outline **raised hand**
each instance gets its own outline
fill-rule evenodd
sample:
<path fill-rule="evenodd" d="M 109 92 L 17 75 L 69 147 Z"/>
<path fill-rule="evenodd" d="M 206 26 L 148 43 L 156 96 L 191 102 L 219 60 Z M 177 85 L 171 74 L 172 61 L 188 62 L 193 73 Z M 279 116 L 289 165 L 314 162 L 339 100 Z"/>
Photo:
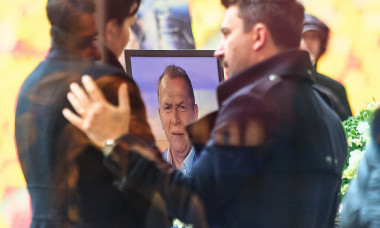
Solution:
<path fill-rule="evenodd" d="M 73 113 L 70 109 L 66 108 L 61 111 L 66 119 L 85 133 L 92 142 L 100 148 L 104 146 L 107 140 L 114 140 L 129 132 L 129 125 L 131 113 L 130 108 L 129 99 L 127 91 L 127 84 L 122 84 L 119 88 L 118 93 L 119 105 L 115 106 L 108 102 L 105 98 L 102 92 L 90 76 L 84 75 L 82 78 L 84 89 L 76 83 L 72 83 L 70 86 L 70 92 L 68 92 L 67 97 L 75 110 L 78 114 Z"/>

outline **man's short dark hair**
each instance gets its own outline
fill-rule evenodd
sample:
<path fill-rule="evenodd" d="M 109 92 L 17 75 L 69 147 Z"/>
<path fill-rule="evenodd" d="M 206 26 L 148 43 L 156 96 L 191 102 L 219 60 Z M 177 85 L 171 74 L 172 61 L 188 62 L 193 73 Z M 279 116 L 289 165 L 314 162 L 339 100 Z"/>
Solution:
<path fill-rule="evenodd" d="M 51 24 L 51 34 L 53 41 L 59 44 L 64 44 L 68 36 L 73 35 L 77 32 L 76 29 L 78 29 L 77 25 L 81 15 L 84 14 L 93 14 L 95 11 L 95 5 L 93 0 L 49 0 L 46 7 L 48 19 Z"/>
<path fill-rule="evenodd" d="M 123 23 L 126 18 L 135 15 L 141 3 L 141 0 L 102 0 L 104 1 L 106 22 L 107 22 L 113 19 L 116 19 L 117 23 L 120 25 Z M 137 5 L 136 9 L 131 12 L 131 10 L 134 5 L 135 4 Z"/>
<path fill-rule="evenodd" d="M 250 31 L 255 24 L 260 22 L 265 24 L 268 28 L 274 42 L 278 47 L 287 49 L 292 48 L 298 48 L 300 44 L 302 33 L 302 27 L 304 15 L 304 7 L 296 0 L 221 0 L 222 4 L 227 8 L 232 5 L 238 5 L 240 10 L 239 15 L 244 20 L 244 27 L 245 31 Z"/>
<path fill-rule="evenodd" d="M 194 93 L 191 81 L 187 74 L 185 70 L 178 66 L 174 65 L 170 65 L 166 67 L 164 71 L 161 75 L 158 81 L 157 93 L 159 97 L 159 90 L 160 84 L 164 76 L 166 75 L 171 79 L 177 78 L 181 78 L 184 79 L 188 87 L 189 95 L 193 104 L 195 104 L 195 100 Z"/>

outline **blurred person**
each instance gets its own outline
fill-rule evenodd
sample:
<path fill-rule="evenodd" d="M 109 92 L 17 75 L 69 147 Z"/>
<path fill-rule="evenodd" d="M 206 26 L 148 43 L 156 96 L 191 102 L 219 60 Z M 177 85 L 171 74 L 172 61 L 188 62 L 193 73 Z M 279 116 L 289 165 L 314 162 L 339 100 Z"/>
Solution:
<path fill-rule="evenodd" d="M 350 185 L 346 195 L 343 200 L 343 204 L 340 221 L 339 222 L 339 227 L 346 228 L 362 228 L 366 227 L 371 228 L 380 227 L 380 108 L 374 114 L 371 126 L 371 135 L 372 139 L 369 145 L 359 163 L 356 176 L 350 183 Z"/>
<path fill-rule="evenodd" d="M 312 61 L 315 78 L 316 86 L 330 98 L 331 105 L 333 109 L 338 115 L 343 122 L 345 120 L 352 115 L 351 109 L 347 97 L 346 91 L 343 85 L 337 81 L 327 76 L 317 72 L 317 64 L 320 57 L 324 54 L 326 50 L 329 37 L 329 28 L 324 23 L 314 16 L 309 14 L 305 14 L 302 33 L 301 46 L 302 49 L 309 51 L 311 60 Z"/>
<path fill-rule="evenodd" d="M 103 99 L 97 99 L 101 92 L 89 78 L 85 77 L 84 84 L 90 98 L 72 100 L 78 105 L 76 109 L 85 108 L 88 115 L 77 115 L 67 109 L 63 109 L 64 116 L 87 135 L 99 148 L 111 148 L 103 151 L 105 163 L 118 179 L 118 186 L 141 186 L 145 194 L 160 194 L 165 201 L 170 216 L 179 218 L 185 222 L 195 222 L 193 209 L 203 205 L 209 227 L 334 227 L 341 176 L 347 151 L 344 131 L 338 117 L 315 91 L 313 87 L 312 66 L 308 52 L 299 50 L 304 12 L 303 6 L 295 0 L 278 0 L 274 1 L 262 0 L 223 0 L 222 4 L 227 7 L 221 29 L 224 39 L 214 55 L 223 62 L 230 78 L 218 86 L 217 90 L 219 107 L 218 111 L 192 124 L 196 132 L 189 132 L 190 137 L 196 139 L 198 134 L 204 134 L 205 129 L 211 129 L 208 140 L 204 142 L 204 148 L 189 177 L 184 176 L 181 172 L 162 166 L 161 157 L 152 155 L 141 140 L 124 127 L 112 128 L 106 126 L 113 119 L 108 117 L 115 115 L 125 120 L 129 120 L 129 111 L 120 112 L 120 108 L 108 109 L 108 103 Z M 76 85 L 70 93 L 79 94 L 85 92 Z M 113 157 L 122 157 L 123 163 Z"/>
<path fill-rule="evenodd" d="M 56 164 L 57 141 L 62 130 L 68 122 L 59 114 L 59 109 L 68 105 L 66 97 L 70 82 L 78 78 L 82 74 L 86 72 L 95 60 L 100 58 L 100 53 L 95 44 L 97 33 L 93 16 L 95 6 L 92 1 L 84 0 L 82 1 L 48 1 L 46 10 L 51 26 L 52 45 L 47 56 L 25 80 L 19 92 L 17 103 L 15 125 L 15 137 L 18 154 L 22 169 L 31 198 L 32 210 L 32 218 L 31 227 L 53 227 L 58 225 L 60 220 L 52 206 L 53 177 L 52 172 Z"/>
<path fill-rule="evenodd" d="M 154 199 L 141 197 L 135 189 L 130 189 L 127 194 L 122 195 L 114 185 L 114 179 L 111 172 L 107 170 L 103 164 L 103 157 L 101 151 L 93 146 L 85 135 L 71 125 L 68 125 L 61 135 L 57 155 L 59 162 L 54 174 L 55 178 L 54 183 L 55 188 L 54 203 L 63 224 L 71 226 L 98 227 L 122 227 L 127 225 L 133 227 L 149 227 L 150 218 L 155 222 L 154 227 L 168 227 L 169 223 L 166 215 L 161 212 L 165 210 L 157 210 L 150 202 Z M 147 120 L 145 107 L 138 87 L 131 77 L 125 73 L 117 57 L 121 55 L 129 41 L 130 27 L 134 22 L 140 2 L 139 0 L 100 0 L 95 2 L 99 10 L 104 10 L 104 18 L 95 18 L 99 20 L 104 20 L 100 29 L 100 46 L 104 54 L 101 61 L 121 73 L 123 77 L 108 76 L 98 78 L 96 81 L 104 93 L 107 100 L 113 104 L 117 105 L 117 90 L 123 83 L 127 83 L 128 90 L 132 112 L 131 121 L 128 128 L 154 148 L 154 138 Z M 102 72 L 103 68 L 98 70 Z"/>
<path fill-rule="evenodd" d="M 146 120 L 145 110 L 138 90 L 134 89 L 132 80 L 126 76 L 125 72 L 103 64 L 94 62 L 102 57 L 95 43 L 98 32 L 95 26 L 94 12 L 96 7 L 92 0 L 48 0 L 46 8 L 51 28 L 52 45 L 47 56 L 26 79 L 21 87 L 17 101 L 15 127 L 15 138 L 19 159 L 31 198 L 32 210 L 32 218 L 31 227 L 49 227 L 62 226 L 65 221 L 61 216 L 61 211 L 57 210 L 58 199 L 55 190 L 58 175 L 57 169 L 61 164 L 60 158 L 65 157 L 58 153 L 61 149 L 59 143 L 63 132 L 68 122 L 62 116 L 61 109 L 69 104 L 66 97 L 71 82 L 80 80 L 81 75 L 90 73 L 95 80 L 104 76 L 113 76 L 121 79 L 128 85 L 132 102 L 139 103 L 141 110 L 139 117 L 141 121 L 135 125 L 145 122 L 140 127 L 140 131 L 151 132 Z M 128 12 L 134 15 L 140 1 L 128 2 L 132 9 Z M 75 212 L 70 215 L 76 218 L 77 209 L 70 208 L 66 213 Z M 77 141 L 66 141 L 67 145 L 77 143 Z M 137 91 L 137 96 L 133 93 Z"/>
<path fill-rule="evenodd" d="M 194 163 L 198 157 L 193 146 L 186 133 L 185 126 L 198 118 L 198 107 L 195 101 L 193 89 L 190 79 L 185 71 L 180 67 L 173 65 L 168 65 L 158 80 L 158 90 L 157 88 L 159 106 L 158 110 L 162 126 L 169 144 L 169 146 L 163 153 L 164 159 L 186 175 L 190 173 Z"/>

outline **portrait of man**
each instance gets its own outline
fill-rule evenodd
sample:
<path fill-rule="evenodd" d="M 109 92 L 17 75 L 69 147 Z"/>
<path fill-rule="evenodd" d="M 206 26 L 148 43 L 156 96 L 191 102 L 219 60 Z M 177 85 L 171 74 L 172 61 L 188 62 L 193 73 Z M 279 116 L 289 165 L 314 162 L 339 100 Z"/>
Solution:
<path fill-rule="evenodd" d="M 148 121 L 155 139 L 156 144 L 160 152 L 167 158 L 165 151 L 170 147 L 168 138 L 165 132 L 159 110 L 160 105 L 158 95 L 159 93 L 158 88 L 161 81 L 160 79 L 161 75 L 164 83 L 167 78 L 164 74 L 182 75 L 186 74 L 189 82 L 185 84 L 184 90 L 187 90 L 187 84 L 191 85 L 189 95 L 195 101 L 197 108 L 197 119 L 191 118 L 194 121 L 203 117 L 209 113 L 214 111 L 218 108 L 216 88 L 224 78 L 222 66 L 213 55 L 213 50 L 125 50 L 126 64 L 126 68 L 129 75 L 131 75 L 139 87 L 147 112 Z M 196 152 L 198 144 L 193 144 Z M 192 140 L 193 135 L 187 135 Z M 188 124 L 183 124 L 184 128 Z M 185 121 L 189 123 L 193 121 Z"/>
<path fill-rule="evenodd" d="M 165 160 L 172 164 L 173 167 L 181 171 L 186 175 L 191 171 L 193 162 L 198 158 L 185 130 L 185 126 L 198 118 L 198 107 L 196 103 L 192 84 L 188 75 L 181 67 L 174 65 L 168 65 L 158 80 L 158 86 L 157 90 L 159 107 L 158 110 L 162 126 L 169 145 L 167 149 L 162 153 Z"/>

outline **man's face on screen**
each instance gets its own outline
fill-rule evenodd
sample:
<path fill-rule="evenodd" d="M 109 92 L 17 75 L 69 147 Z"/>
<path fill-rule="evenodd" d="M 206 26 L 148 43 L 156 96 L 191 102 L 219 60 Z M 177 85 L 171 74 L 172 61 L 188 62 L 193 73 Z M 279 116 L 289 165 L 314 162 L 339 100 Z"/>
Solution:
<path fill-rule="evenodd" d="M 165 75 L 159 85 L 159 108 L 158 108 L 161 121 L 165 134 L 170 146 L 171 151 L 189 152 L 192 146 L 185 131 L 185 126 L 194 120 L 198 118 L 198 107 L 191 98 L 189 94 L 189 88 L 184 79 L 179 77 L 175 78 L 170 78 L 169 76 Z"/>

